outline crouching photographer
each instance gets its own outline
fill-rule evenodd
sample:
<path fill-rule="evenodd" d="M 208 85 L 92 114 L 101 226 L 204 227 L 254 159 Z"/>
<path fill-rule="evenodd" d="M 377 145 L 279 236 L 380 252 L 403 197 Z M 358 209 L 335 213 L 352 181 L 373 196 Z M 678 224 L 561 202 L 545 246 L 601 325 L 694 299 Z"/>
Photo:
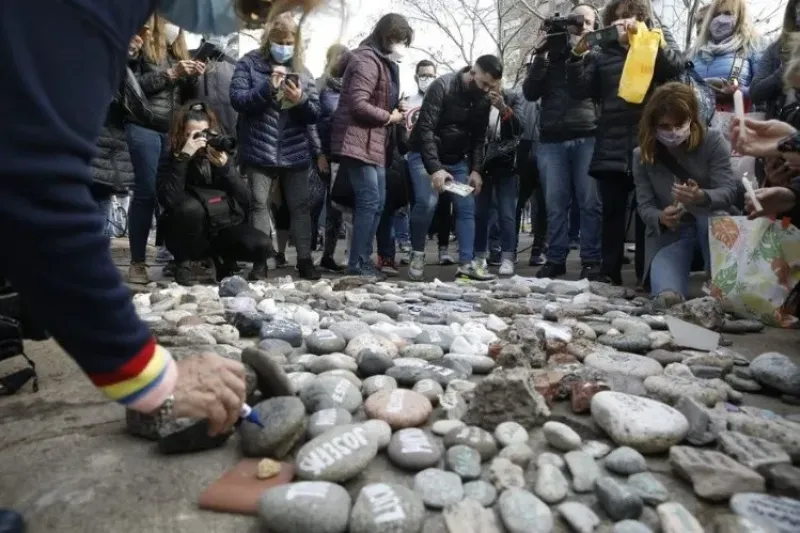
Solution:
<path fill-rule="evenodd" d="M 177 265 L 175 278 L 178 283 L 185 285 L 192 282 L 190 262 L 211 257 L 214 263 L 217 282 L 228 276 L 236 269 L 236 260 L 253 262 L 250 280 L 265 279 L 267 271 L 266 262 L 269 240 L 263 232 L 244 223 L 250 202 L 249 188 L 237 173 L 229 153 L 235 149 L 235 140 L 219 133 L 219 122 L 213 110 L 204 103 L 194 102 L 182 108 L 174 120 L 170 134 L 170 143 L 160 161 L 157 184 L 158 200 L 165 210 L 161 220 L 164 228 L 166 246 L 175 258 Z"/>

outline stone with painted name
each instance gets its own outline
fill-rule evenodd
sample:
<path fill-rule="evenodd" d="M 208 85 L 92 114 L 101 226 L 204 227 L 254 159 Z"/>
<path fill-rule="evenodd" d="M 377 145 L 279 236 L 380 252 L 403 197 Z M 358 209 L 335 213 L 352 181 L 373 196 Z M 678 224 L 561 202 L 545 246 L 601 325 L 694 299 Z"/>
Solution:
<path fill-rule="evenodd" d="M 307 434 L 312 439 L 324 433 L 334 427 L 343 425 L 350 424 L 352 420 L 352 416 L 349 411 L 341 408 L 331 408 L 318 411 L 309 417 Z"/>
<path fill-rule="evenodd" d="M 688 420 L 679 411 L 658 401 L 613 391 L 603 391 L 596 394 L 591 401 L 591 415 L 595 422 L 619 445 L 629 446 L 643 453 L 661 453 L 683 440 L 689 430 Z"/>
<path fill-rule="evenodd" d="M 401 468 L 411 471 L 419 471 L 436 465 L 442 457 L 442 450 L 435 438 L 428 432 L 419 428 L 406 428 L 398 431 L 393 434 L 387 449 L 387 454 L 392 463 Z"/>
<path fill-rule="evenodd" d="M 737 515 L 747 519 L 759 526 L 772 533 L 797 533 L 800 529 L 800 501 L 794 499 L 750 492 L 734 494 L 730 501 L 730 509 Z"/>
<path fill-rule="evenodd" d="M 331 330 L 321 329 L 316 331 L 305 337 L 305 341 L 308 352 L 319 355 L 328 354 L 336 352 L 340 352 L 345 349 L 347 342 L 344 338 L 339 336 Z"/>
<path fill-rule="evenodd" d="M 503 492 L 498 499 L 498 509 L 503 523 L 509 533 L 551 533 L 554 526 L 554 520 L 550 508 L 538 498 L 529 492 L 519 488 L 512 488 Z"/>
<path fill-rule="evenodd" d="M 361 424 L 351 424 L 334 428 L 308 442 L 298 452 L 295 462 L 296 476 L 301 479 L 340 482 L 348 480 L 359 474 L 377 454 L 378 448 L 377 443 Z"/>
<path fill-rule="evenodd" d="M 791 459 L 784 449 L 778 444 L 768 440 L 734 431 L 726 431 L 719 434 L 719 444 L 722 451 L 747 467 L 757 471 L 775 464 L 791 464 Z"/>
<path fill-rule="evenodd" d="M 717 451 L 697 449 L 686 446 L 673 446 L 669 453 L 669 462 L 677 473 L 691 482 L 695 493 L 701 497 L 714 501 L 725 501 L 735 493 L 750 490 L 765 491 L 765 480 L 761 475 L 722 453 Z"/>
<path fill-rule="evenodd" d="M 462 428 L 458 428 L 451 431 L 444 436 L 444 443 L 447 448 L 458 444 L 462 444 L 471 447 L 478 451 L 483 461 L 487 460 L 494 456 L 498 451 L 496 442 L 492 434 L 485 430 L 476 426 L 467 426 Z"/>
<path fill-rule="evenodd" d="M 447 386 L 452 381 L 458 379 L 465 379 L 470 376 L 466 371 L 443 367 L 437 364 L 424 363 L 416 365 L 401 365 L 397 364 L 386 371 L 386 375 L 390 376 L 396 379 L 400 385 L 410 387 L 419 381 L 425 379 L 433 379 L 443 386 Z"/>
<path fill-rule="evenodd" d="M 481 473 L 481 458 L 479 452 L 473 448 L 468 446 L 459 444 L 448 448 L 445 457 L 445 462 L 447 469 L 457 474 L 464 480 L 474 480 L 480 477 Z"/>
<path fill-rule="evenodd" d="M 425 425 L 433 409 L 430 401 L 424 396 L 416 392 L 405 389 L 388 390 L 380 391 L 367 398 L 364 404 L 366 414 L 370 418 L 382 420 L 388 423 L 394 430 Z"/>
<path fill-rule="evenodd" d="M 371 483 L 362 488 L 356 500 L 351 513 L 348 533 L 419 533 L 424 520 L 425 510 L 424 504 L 419 496 L 404 486 L 392 483 Z"/>
<path fill-rule="evenodd" d="M 258 512 L 264 527 L 283 533 L 343 533 L 347 529 L 352 501 L 347 491 L 342 487 L 333 483 L 318 481 L 304 481 L 281 485 L 266 490 L 260 498 Z"/>
<path fill-rule="evenodd" d="M 320 376 L 300 390 L 300 398 L 310 414 L 323 409 L 336 408 L 342 408 L 350 412 L 354 412 L 361 406 L 363 398 L 359 389 L 351 382 L 345 378 L 333 376 Z"/>
<path fill-rule="evenodd" d="M 416 474 L 414 478 L 414 490 L 419 495 L 426 506 L 435 509 L 441 509 L 449 505 L 454 504 L 462 500 L 464 496 L 463 486 L 461 479 L 457 474 L 434 468 L 429 468 Z"/>
<path fill-rule="evenodd" d="M 704 529 L 695 517 L 681 504 L 677 502 L 669 502 L 661 504 L 657 507 L 657 511 L 660 521 L 663 533 L 704 533 Z"/>

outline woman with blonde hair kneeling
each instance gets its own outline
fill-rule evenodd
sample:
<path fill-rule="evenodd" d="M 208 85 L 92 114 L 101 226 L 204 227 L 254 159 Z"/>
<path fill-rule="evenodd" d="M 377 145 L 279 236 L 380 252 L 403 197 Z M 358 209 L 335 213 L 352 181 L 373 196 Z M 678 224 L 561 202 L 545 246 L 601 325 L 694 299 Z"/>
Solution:
<path fill-rule="evenodd" d="M 700 246 L 707 270 L 709 266 L 708 216 L 714 211 L 727 210 L 734 204 L 738 189 L 732 171 L 729 145 L 721 132 L 706 129 L 699 115 L 698 103 L 693 89 L 683 83 L 673 82 L 664 85 L 656 90 L 645 107 L 639 127 L 639 147 L 633 153 L 633 170 L 639 213 L 646 225 L 645 250 L 645 276 L 649 273 L 652 294 L 668 301 L 687 297 L 692 262 L 696 249 Z"/>

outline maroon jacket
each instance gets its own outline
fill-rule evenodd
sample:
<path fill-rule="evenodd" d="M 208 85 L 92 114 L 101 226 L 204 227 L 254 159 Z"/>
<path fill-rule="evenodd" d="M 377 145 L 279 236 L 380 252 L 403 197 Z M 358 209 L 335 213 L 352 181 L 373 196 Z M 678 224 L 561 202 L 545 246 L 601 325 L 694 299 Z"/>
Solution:
<path fill-rule="evenodd" d="M 392 74 L 387 60 L 383 58 L 369 45 L 363 45 L 351 52 L 346 59 L 340 101 L 332 119 L 331 151 L 334 156 L 354 158 L 369 164 L 385 167 L 387 162 L 388 130 L 387 125 L 391 113 L 390 100 Z"/>

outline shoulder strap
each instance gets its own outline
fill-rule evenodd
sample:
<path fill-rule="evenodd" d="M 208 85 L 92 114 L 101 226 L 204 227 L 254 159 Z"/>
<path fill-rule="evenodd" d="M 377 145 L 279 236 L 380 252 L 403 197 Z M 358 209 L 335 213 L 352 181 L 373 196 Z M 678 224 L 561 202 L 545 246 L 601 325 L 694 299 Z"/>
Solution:
<path fill-rule="evenodd" d="M 657 160 L 667 167 L 668 170 L 674 174 L 677 179 L 683 183 L 691 179 L 695 180 L 689 173 L 665 147 L 657 142 L 656 151 Z"/>
<path fill-rule="evenodd" d="M 744 65 L 745 59 L 745 53 L 744 46 L 737 51 L 733 61 L 732 66 L 731 72 L 729 78 L 731 80 L 738 80 Z"/>

